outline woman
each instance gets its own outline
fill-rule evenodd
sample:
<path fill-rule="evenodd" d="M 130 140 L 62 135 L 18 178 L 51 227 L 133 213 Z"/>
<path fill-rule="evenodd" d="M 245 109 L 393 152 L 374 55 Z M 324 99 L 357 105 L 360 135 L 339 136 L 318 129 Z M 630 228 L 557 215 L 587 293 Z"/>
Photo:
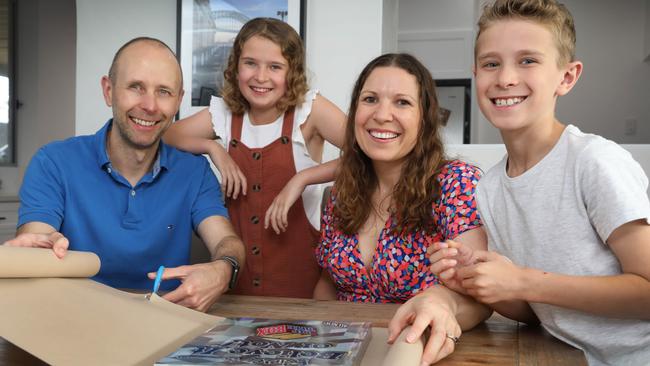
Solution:
<path fill-rule="evenodd" d="M 435 362 L 451 353 L 462 329 L 467 329 L 489 316 L 490 310 L 470 299 L 438 285 L 438 279 L 430 272 L 426 250 L 434 243 L 452 239 L 470 246 L 477 246 L 486 240 L 476 208 L 474 193 L 479 176 L 477 168 L 462 162 L 446 160 L 439 132 L 438 107 L 434 83 L 428 70 L 415 58 L 406 54 L 385 54 L 370 62 L 362 72 L 354 87 L 342 151 L 341 166 L 321 222 L 321 242 L 316 250 L 318 262 L 324 269 L 314 291 L 314 298 L 372 302 L 408 302 L 400 308 L 390 326 L 390 341 L 394 341 L 402 328 L 411 322 L 414 326 L 407 336 L 407 341 L 414 341 L 428 324 L 432 326 L 432 333 L 423 356 L 423 363 Z"/>

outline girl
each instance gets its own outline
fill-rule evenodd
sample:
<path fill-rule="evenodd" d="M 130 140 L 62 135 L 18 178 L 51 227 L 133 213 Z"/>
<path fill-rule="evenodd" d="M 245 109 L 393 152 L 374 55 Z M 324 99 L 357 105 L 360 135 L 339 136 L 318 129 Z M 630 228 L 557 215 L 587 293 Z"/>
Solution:
<path fill-rule="evenodd" d="M 479 176 L 478 169 L 460 161 L 446 161 L 439 133 L 438 108 L 433 79 L 426 68 L 412 56 L 404 54 L 386 54 L 370 62 L 362 72 L 353 91 L 340 168 L 330 199 L 323 213 L 321 230 L 322 240 L 317 249 L 318 262 L 324 269 L 314 294 L 316 299 L 374 302 L 409 302 L 401 307 L 390 327 L 390 339 L 394 340 L 406 324 L 414 321 L 414 328 L 431 325 L 433 329 L 423 357 L 423 363 L 435 362 L 452 352 L 462 329 L 470 328 L 490 315 L 487 308 L 442 286 L 437 286 L 437 278 L 429 272 L 426 251 L 430 243 L 453 238 L 475 247 L 486 240 L 476 210 L 474 192 Z M 432 318 L 425 325 L 412 315 L 427 307 L 426 314 Z M 410 332 L 406 340 L 415 341 Z"/>
<path fill-rule="evenodd" d="M 195 153 L 207 153 L 220 171 L 231 220 L 246 246 L 246 262 L 233 293 L 270 296 L 311 297 L 319 275 L 319 269 L 314 259 L 313 248 L 318 239 L 318 226 L 322 193 L 319 185 L 305 186 L 333 180 L 336 163 L 320 164 L 325 140 L 339 147 L 343 140 L 345 115 L 332 103 L 314 91 L 309 90 L 306 79 L 304 49 L 300 37 L 289 25 L 276 19 L 256 18 L 246 23 L 235 39 L 224 76 L 225 81 L 222 98 L 213 97 L 209 108 L 174 124 L 165 135 L 165 141 L 182 149 Z M 290 221 L 292 230 L 285 231 Z M 271 225 L 276 234 L 267 229 Z M 215 135 L 223 145 L 214 140 Z"/>

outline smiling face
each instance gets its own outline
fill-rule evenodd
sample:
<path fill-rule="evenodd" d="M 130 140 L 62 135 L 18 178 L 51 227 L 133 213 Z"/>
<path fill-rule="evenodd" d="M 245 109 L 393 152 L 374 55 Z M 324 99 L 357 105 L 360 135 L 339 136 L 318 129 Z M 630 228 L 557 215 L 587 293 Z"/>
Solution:
<path fill-rule="evenodd" d="M 135 42 L 123 50 L 116 62 L 116 71 L 113 80 L 106 76 L 102 80 L 102 87 L 106 103 L 113 109 L 113 126 L 117 134 L 111 134 L 111 138 L 120 138 L 126 145 L 136 149 L 143 149 L 156 148 L 162 135 L 172 122 L 174 116 L 178 110 L 183 93 L 180 69 L 174 55 L 162 45 L 147 41 Z"/>
<path fill-rule="evenodd" d="M 286 92 L 286 81 L 289 63 L 282 54 L 281 48 L 269 39 L 259 36 L 253 36 L 244 43 L 238 65 L 238 85 L 241 93 L 248 102 L 252 114 L 264 114 L 268 113 L 277 114 L 276 105 Z"/>
<path fill-rule="evenodd" d="M 575 85 L 581 69 L 579 62 L 572 62 L 558 67 L 559 53 L 551 31 L 544 26 L 532 21 L 510 19 L 496 21 L 483 31 L 477 41 L 475 72 L 477 97 L 481 111 L 492 124 L 503 132 L 520 130 L 553 123 L 557 96 L 564 95 Z"/>
<path fill-rule="evenodd" d="M 390 66 L 388 67 L 376 67 L 367 78 L 360 92 L 355 115 L 355 138 L 362 151 L 376 164 L 381 163 L 402 164 L 405 158 L 413 149 L 416 143 L 422 117 L 420 105 L 418 84 L 415 77 L 401 68 Z"/>

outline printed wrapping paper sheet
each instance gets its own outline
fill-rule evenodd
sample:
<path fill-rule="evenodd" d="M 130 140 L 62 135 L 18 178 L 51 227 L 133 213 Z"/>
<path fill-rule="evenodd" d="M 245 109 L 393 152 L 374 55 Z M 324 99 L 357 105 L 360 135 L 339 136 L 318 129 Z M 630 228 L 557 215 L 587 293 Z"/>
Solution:
<path fill-rule="evenodd" d="M 158 359 L 164 356 L 213 326 L 224 318 L 208 315 L 170 303 L 155 295 L 150 302 L 143 294 L 132 294 L 117 290 L 85 278 L 0 278 L 0 336 L 51 365 L 151 365 Z M 27 248 L 9 248 L 0 246 L 0 269 L 7 263 L 16 263 L 24 267 L 32 267 L 36 274 L 47 270 L 52 275 L 63 272 L 66 276 L 73 277 L 75 271 L 64 264 L 52 255 L 47 261 L 39 249 Z M 87 263 L 77 263 L 80 271 L 88 274 Z M 93 257 L 89 254 L 85 259 L 93 261 Z M 31 252 L 35 257 L 34 261 L 29 258 Z M 73 251 L 67 255 L 76 256 Z M 36 266 L 46 266 L 45 270 Z M 11 273 L 3 277 L 12 277 Z M 19 269 L 22 274 L 26 269 Z"/>

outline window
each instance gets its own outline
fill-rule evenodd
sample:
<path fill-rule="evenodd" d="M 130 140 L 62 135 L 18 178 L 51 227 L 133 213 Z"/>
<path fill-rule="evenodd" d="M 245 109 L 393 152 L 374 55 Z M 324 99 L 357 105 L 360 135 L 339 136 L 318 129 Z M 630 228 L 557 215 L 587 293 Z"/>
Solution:
<path fill-rule="evenodd" d="M 15 105 L 13 66 L 15 4 L 15 0 L 0 0 L 0 165 L 11 165 L 15 164 L 15 129 L 14 110 L 13 106 Z"/>

